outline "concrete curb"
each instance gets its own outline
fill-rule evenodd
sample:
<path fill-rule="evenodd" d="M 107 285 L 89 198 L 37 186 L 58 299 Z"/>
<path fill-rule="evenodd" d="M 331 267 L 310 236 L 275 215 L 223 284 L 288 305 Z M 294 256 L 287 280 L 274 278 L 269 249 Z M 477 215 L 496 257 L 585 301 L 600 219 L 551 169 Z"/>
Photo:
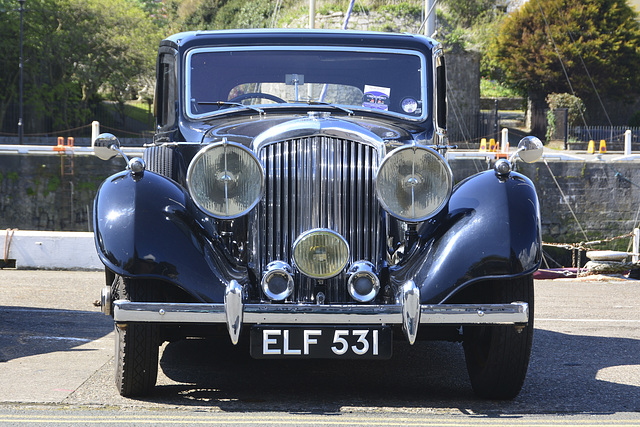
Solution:
<path fill-rule="evenodd" d="M 99 258 L 95 246 L 93 232 L 69 232 L 6 230 L 3 242 L 2 260 L 10 260 L 9 266 L 15 264 L 15 268 L 20 269 L 83 270 L 102 270 L 104 267 Z"/>

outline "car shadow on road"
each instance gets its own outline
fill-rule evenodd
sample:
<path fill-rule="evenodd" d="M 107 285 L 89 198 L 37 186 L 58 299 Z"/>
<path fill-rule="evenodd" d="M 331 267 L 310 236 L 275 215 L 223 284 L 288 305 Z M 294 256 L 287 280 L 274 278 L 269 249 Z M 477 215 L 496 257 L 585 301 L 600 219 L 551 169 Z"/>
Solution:
<path fill-rule="evenodd" d="M 475 397 L 468 380 L 461 344 L 445 342 L 418 342 L 413 347 L 403 342 L 396 342 L 393 359 L 386 361 L 300 360 L 255 360 L 250 358 L 246 341 L 234 348 L 227 340 L 186 340 L 168 344 L 162 354 L 161 367 L 165 375 L 176 384 L 158 386 L 150 400 L 159 403 L 218 407 L 227 411 L 283 411 L 293 413 L 338 413 L 348 408 L 363 410 L 371 407 L 455 409 L 479 416 L 498 416 L 555 412 L 606 413 L 640 410 L 640 386 L 600 380 L 596 376 L 604 368 L 638 365 L 638 340 L 590 336 L 572 335 L 537 329 L 528 377 L 521 394 L 513 401 L 487 401 Z"/>
<path fill-rule="evenodd" d="M 10 360 L 30 356 L 60 351 L 67 351 L 105 336 L 113 330 L 113 321 L 99 312 L 66 310 L 13 306 L 0 306 L 0 362 L 6 362 Z M 75 351 L 86 351 L 79 349 Z"/>

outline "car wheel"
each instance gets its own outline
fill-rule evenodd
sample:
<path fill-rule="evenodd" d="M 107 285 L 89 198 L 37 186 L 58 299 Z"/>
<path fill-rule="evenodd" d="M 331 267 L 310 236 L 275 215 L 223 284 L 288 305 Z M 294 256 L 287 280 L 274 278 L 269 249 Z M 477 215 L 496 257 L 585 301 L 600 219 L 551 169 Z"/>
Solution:
<path fill-rule="evenodd" d="M 529 323 L 523 328 L 510 325 L 500 325 L 464 327 L 464 349 L 467 367 L 473 390 L 480 397 L 491 399 L 513 399 L 519 394 L 525 379 L 530 357 L 533 334 L 534 300 L 533 275 L 528 275 L 514 280 L 495 281 L 490 284 L 491 303 L 509 303 L 518 301 L 527 302 L 529 306 Z"/>
<path fill-rule="evenodd" d="M 157 326 L 153 324 L 135 323 L 115 325 L 116 338 L 115 343 L 116 367 L 115 377 L 118 390 L 122 396 L 139 396 L 147 394 L 153 390 L 157 378 L 159 350 L 159 335 Z M 151 288 L 148 283 L 118 278 L 119 298 L 134 301 L 153 301 Z"/>

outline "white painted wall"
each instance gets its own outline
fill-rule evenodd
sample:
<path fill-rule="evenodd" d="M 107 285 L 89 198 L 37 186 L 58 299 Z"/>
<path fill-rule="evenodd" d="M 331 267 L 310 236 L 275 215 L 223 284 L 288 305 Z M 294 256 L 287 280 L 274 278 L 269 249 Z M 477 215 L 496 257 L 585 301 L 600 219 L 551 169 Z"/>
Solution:
<path fill-rule="evenodd" d="M 2 250 L 0 256 L 4 257 L 8 246 L 8 254 L 7 259 L 16 259 L 16 269 L 43 269 L 100 270 L 104 268 L 97 254 L 94 241 L 94 234 L 90 232 L 64 232 L 42 231 L 30 231 L 16 230 L 11 237 L 11 231 L 5 231 L 1 237 Z"/>

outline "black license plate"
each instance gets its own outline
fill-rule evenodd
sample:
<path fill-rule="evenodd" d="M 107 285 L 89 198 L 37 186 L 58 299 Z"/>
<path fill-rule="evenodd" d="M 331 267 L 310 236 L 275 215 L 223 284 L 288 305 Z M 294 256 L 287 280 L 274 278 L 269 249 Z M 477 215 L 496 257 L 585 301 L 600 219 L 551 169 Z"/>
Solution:
<path fill-rule="evenodd" d="M 389 359 L 392 354 L 392 331 L 390 327 L 372 326 L 351 327 L 317 326 L 275 326 L 262 325 L 252 327 L 250 338 L 250 352 L 252 357 L 261 359 L 268 358 L 330 358 L 353 359 Z"/>

